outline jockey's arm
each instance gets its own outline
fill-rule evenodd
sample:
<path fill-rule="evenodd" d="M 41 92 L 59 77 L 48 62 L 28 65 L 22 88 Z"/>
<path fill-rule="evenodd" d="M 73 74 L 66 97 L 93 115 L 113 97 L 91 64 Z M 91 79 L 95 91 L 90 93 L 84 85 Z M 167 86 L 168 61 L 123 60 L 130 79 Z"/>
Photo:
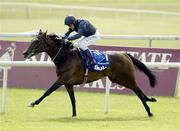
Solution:
<path fill-rule="evenodd" d="M 71 33 L 72 31 L 73 33 L 73 30 L 69 28 L 67 32 L 65 33 L 64 37 L 67 38 Z"/>
<path fill-rule="evenodd" d="M 71 36 L 70 35 L 67 39 L 70 41 L 75 40 L 81 37 L 82 35 L 79 33 L 76 34 Z"/>

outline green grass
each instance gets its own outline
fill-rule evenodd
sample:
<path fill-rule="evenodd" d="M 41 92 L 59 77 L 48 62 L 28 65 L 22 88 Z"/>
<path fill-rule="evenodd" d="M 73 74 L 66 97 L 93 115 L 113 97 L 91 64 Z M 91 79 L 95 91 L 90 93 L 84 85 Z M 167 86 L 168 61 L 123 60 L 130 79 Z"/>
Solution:
<path fill-rule="evenodd" d="M 66 32 L 67 28 L 63 23 L 64 17 L 68 14 L 73 14 L 80 18 L 86 18 L 96 25 L 101 34 L 115 34 L 130 35 L 128 34 L 137 35 L 180 35 L 180 17 L 176 16 L 156 15 L 141 14 L 121 13 L 106 12 L 98 11 L 94 13 L 90 11 L 79 11 L 75 10 L 73 11 L 69 9 L 54 9 L 50 10 L 45 8 L 31 8 L 30 14 L 27 16 L 26 12 L 26 8 L 18 8 L 10 6 L 1 6 L 0 25 L 1 23 L 0 32 L 22 32 L 36 30 L 40 28 L 46 30 L 47 28 L 49 32 L 62 33 Z M 97 1 L 99 0 L 94 0 L 90 2 L 89 1 L 75 0 L 63 1 L 54 0 L 53 3 L 64 4 L 92 6 L 117 7 L 115 8 L 131 8 L 156 10 L 160 10 L 169 11 L 176 10 L 176 12 L 180 12 L 180 7 L 179 0 L 166 0 L 162 2 L 159 0 L 144 0 L 134 1 L 130 0 L 126 1 L 122 0 L 111 1 L 105 0 Z M 125 46 L 147 46 L 149 41 L 144 41 L 142 40 L 138 41 L 134 40 L 101 40 L 98 44 L 112 45 Z M 178 48 L 180 48 L 180 41 L 153 41 L 153 47 Z M 51 2 L 48 0 L 29 0 L 25 2 L 37 2 L 42 3 Z M 31 39 L 25 39 L 13 38 L 7 40 L 24 40 L 28 41 Z M 20 2 L 22 0 L 16 0 L 16 2 Z M 6 0 L 11 2 L 13 0 Z"/>
<path fill-rule="evenodd" d="M 32 101 L 40 96 L 45 90 L 27 89 L 19 89 L 9 88 L 7 94 L 7 112 L 4 114 L 0 113 L 0 127 L 1 131 L 117 131 L 121 130 L 126 131 L 157 131 L 180 131 L 180 127 L 179 123 L 180 119 L 180 93 L 176 98 L 168 97 L 156 97 L 158 101 L 157 103 L 148 103 L 151 109 L 155 116 L 151 118 L 148 117 L 144 108 L 137 96 L 131 95 L 125 95 L 111 94 L 110 99 L 110 113 L 106 114 L 104 112 L 104 93 L 94 93 L 76 92 L 77 114 L 76 118 L 71 118 L 71 106 L 69 98 L 67 92 L 63 91 L 57 91 L 52 94 L 39 105 L 34 108 L 28 108 L 27 106 L 28 102 Z"/>
<path fill-rule="evenodd" d="M 104 112 L 104 93 L 94 93 L 76 92 L 77 108 L 78 117 L 74 118 L 71 117 L 71 104 L 66 91 L 58 91 L 54 93 L 46 99 L 38 106 L 34 108 L 28 108 L 27 106 L 28 102 L 32 101 L 40 96 L 45 90 L 23 89 L 19 89 L 9 88 L 7 94 L 7 112 L 4 114 L 0 113 L 0 131 L 120 131 L 118 130 L 127 131 L 180 131 L 180 125 L 179 123 L 180 119 L 180 93 L 176 98 L 168 97 L 157 97 L 158 103 L 148 103 L 154 115 L 151 119 L 147 115 L 145 110 L 137 96 L 130 95 L 123 95 L 111 94 L 110 99 L 110 113 L 106 114 Z M 79 17 L 86 18 L 93 22 L 98 28 L 101 34 L 121 34 L 128 35 L 126 34 L 143 35 L 159 34 L 166 35 L 180 35 L 180 17 L 174 16 L 151 15 L 120 13 L 95 12 L 95 18 L 91 11 L 82 11 L 84 12 L 76 11 L 72 12 L 71 10 L 59 9 L 49 11 L 49 10 L 42 8 L 38 9 L 34 7 L 28 17 L 26 13 L 26 8 L 16 8 L 15 10 L 9 6 L 0 6 L 0 32 L 20 32 L 36 30 L 41 28 L 50 32 L 63 33 L 68 29 L 63 24 L 63 18 L 68 14 L 74 14 Z M 30 0 L 1 0 L 7 2 L 27 2 L 50 3 L 69 5 L 96 6 L 122 8 L 155 10 L 180 12 L 180 0 L 99 0 Z M 149 41 L 126 40 L 102 40 L 98 43 L 100 44 L 126 46 L 147 46 Z M 180 41 L 153 41 L 153 47 L 180 48 Z M 10 40 L 25 40 L 29 41 L 31 39 L 16 39 L 14 38 Z M 0 92 L 2 95 L 2 89 Z M 1 104 L 1 98 L 0 100 L 0 106 Z"/>
<path fill-rule="evenodd" d="M 142 9 L 158 10 L 171 11 L 180 11 L 180 8 L 178 8 L 180 5 L 179 6 L 180 1 L 178 0 L 143 0 L 90 0 L 92 1 L 86 0 L 51 0 L 16 0 L 2 0 L 0 1 L 11 2 L 24 2 L 47 3 L 61 4 L 68 5 L 74 5 L 91 6 L 108 7 L 125 8 Z"/>
<path fill-rule="evenodd" d="M 116 19 L 116 20 L 111 19 L 99 18 L 93 19 L 92 17 L 88 17 L 98 28 L 98 29 L 101 33 L 102 34 L 119 34 L 126 35 L 130 34 L 135 35 L 150 35 L 152 34 L 157 35 L 161 34 L 162 35 L 176 35 L 180 34 L 179 28 L 179 24 L 175 24 L 177 23 L 176 18 L 172 19 L 167 19 L 166 23 L 160 18 L 155 21 L 154 22 L 155 18 L 152 17 L 152 19 L 145 17 L 147 18 L 140 19 L 134 22 L 133 20 L 130 16 L 126 16 L 129 18 Z M 63 34 L 67 29 L 68 28 L 63 25 L 63 18 L 62 16 L 58 18 L 50 18 L 44 19 L 46 18 L 37 19 L 33 18 L 29 19 L 2 19 L 1 22 L 5 25 L 1 27 L 1 32 L 19 32 L 30 31 L 40 29 L 40 28 L 46 30 L 47 28 L 49 32 L 53 32 Z M 148 46 L 148 41 L 144 40 L 138 40 L 140 41 L 132 40 L 102 40 L 98 42 L 100 43 L 99 44 L 107 45 L 128 46 Z M 153 47 L 157 47 L 176 48 L 180 48 L 180 41 L 153 41 L 152 43 Z M 13 38 L 9 40 L 23 40 L 30 41 L 31 38 L 27 39 L 26 39 Z"/>

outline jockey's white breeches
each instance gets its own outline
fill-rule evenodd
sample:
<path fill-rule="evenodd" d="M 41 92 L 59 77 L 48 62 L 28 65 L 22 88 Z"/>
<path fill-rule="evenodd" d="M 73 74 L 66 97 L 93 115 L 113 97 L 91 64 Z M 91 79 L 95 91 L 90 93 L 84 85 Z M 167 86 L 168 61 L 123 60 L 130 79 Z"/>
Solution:
<path fill-rule="evenodd" d="M 86 50 L 87 50 L 89 45 L 95 44 L 100 38 L 100 34 L 98 30 L 95 31 L 97 32 L 93 35 L 86 37 L 82 36 L 80 39 L 75 42 L 74 46 L 77 47 L 78 47 L 85 51 Z"/>

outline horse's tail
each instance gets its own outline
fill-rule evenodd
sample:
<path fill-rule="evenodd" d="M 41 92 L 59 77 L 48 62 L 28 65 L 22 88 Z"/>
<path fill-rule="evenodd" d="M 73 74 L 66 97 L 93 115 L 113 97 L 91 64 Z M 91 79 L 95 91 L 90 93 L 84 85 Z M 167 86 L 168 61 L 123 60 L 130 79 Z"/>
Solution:
<path fill-rule="evenodd" d="M 148 77 L 150 82 L 151 87 L 154 87 L 156 84 L 157 83 L 155 75 L 154 75 L 150 69 L 148 69 L 148 67 L 140 61 L 139 60 L 135 58 L 131 55 L 127 53 L 127 54 L 131 59 L 132 60 L 134 65 L 141 71 L 145 73 Z"/>

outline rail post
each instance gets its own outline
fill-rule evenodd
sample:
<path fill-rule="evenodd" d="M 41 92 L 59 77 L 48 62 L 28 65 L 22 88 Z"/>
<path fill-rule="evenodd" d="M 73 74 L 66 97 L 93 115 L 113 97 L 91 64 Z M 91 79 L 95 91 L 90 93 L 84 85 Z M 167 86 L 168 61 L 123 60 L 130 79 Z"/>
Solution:
<path fill-rule="evenodd" d="M 106 78 L 106 85 L 105 89 L 106 87 L 105 92 L 105 113 L 108 113 L 110 108 L 110 106 L 109 108 L 110 102 L 109 98 L 110 96 L 110 82 L 107 76 Z"/>
<path fill-rule="evenodd" d="M 8 67 L 4 66 L 6 67 L 3 67 L 3 83 L 2 96 L 2 112 L 5 113 L 6 109 L 6 101 L 7 87 L 7 83 L 8 71 Z"/>
<path fill-rule="evenodd" d="M 152 45 L 152 39 L 150 39 L 149 42 L 149 46 L 151 49 Z"/>

